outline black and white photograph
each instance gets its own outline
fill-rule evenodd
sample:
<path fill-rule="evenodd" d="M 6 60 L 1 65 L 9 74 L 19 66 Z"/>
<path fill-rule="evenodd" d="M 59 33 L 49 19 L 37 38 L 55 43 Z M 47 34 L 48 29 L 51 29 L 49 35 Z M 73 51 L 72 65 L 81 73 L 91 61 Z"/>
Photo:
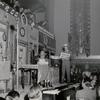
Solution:
<path fill-rule="evenodd" d="M 100 0 L 0 0 L 0 100 L 100 100 L 100 41 Z"/>

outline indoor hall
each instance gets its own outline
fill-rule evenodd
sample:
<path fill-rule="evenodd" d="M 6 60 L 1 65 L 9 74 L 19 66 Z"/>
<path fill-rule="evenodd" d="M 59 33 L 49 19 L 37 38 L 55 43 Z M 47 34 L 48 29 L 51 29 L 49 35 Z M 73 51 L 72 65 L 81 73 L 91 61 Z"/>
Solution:
<path fill-rule="evenodd" d="M 100 0 L 0 0 L 0 100 L 99 100 L 100 98 L 100 56 L 99 34 L 100 30 L 99 25 L 100 27 L 100 17 L 99 10 Z"/>

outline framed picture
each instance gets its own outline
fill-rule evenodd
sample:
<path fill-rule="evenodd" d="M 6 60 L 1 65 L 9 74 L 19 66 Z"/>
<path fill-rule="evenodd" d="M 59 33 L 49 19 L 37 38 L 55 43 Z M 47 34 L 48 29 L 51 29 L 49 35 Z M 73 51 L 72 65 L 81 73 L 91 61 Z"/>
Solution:
<path fill-rule="evenodd" d="M 25 35 L 25 31 L 24 27 L 21 27 L 20 29 L 20 33 L 21 37 L 24 37 Z"/>
<path fill-rule="evenodd" d="M 27 18 L 25 14 L 23 13 L 21 16 L 21 20 L 23 25 L 27 25 Z"/>

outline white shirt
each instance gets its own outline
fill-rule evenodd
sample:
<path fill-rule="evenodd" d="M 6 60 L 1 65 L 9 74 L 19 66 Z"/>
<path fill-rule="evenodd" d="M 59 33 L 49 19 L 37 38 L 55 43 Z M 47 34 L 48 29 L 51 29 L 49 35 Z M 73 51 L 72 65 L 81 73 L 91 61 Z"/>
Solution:
<path fill-rule="evenodd" d="M 44 59 L 39 59 L 38 64 L 48 64 L 48 62 Z"/>

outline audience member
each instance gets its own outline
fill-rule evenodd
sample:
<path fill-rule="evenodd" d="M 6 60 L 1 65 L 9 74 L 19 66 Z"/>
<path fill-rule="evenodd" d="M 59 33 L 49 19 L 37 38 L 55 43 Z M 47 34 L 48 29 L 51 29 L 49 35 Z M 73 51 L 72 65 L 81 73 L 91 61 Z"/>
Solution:
<path fill-rule="evenodd" d="M 5 98 L 7 99 L 5 100 L 19 100 L 20 95 L 17 91 L 11 90 L 7 95 Z"/>
<path fill-rule="evenodd" d="M 90 78 L 91 78 L 92 81 L 91 82 L 92 87 L 95 88 L 97 82 L 97 78 L 96 74 L 92 73 Z"/>
<path fill-rule="evenodd" d="M 39 85 L 35 84 L 37 85 L 32 86 L 29 91 L 28 94 L 25 95 L 24 100 L 42 100 L 42 93 Z"/>
<path fill-rule="evenodd" d="M 96 100 L 97 96 L 96 91 L 95 87 L 94 89 L 93 86 L 92 87 L 91 82 L 92 80 L 86 77 L 85 77 L 83 81 L 82 80 L 82 85 L 83 89 L 76 92 L 76 100 L 82 100 L 80 99 L 85 100 Z"/>

